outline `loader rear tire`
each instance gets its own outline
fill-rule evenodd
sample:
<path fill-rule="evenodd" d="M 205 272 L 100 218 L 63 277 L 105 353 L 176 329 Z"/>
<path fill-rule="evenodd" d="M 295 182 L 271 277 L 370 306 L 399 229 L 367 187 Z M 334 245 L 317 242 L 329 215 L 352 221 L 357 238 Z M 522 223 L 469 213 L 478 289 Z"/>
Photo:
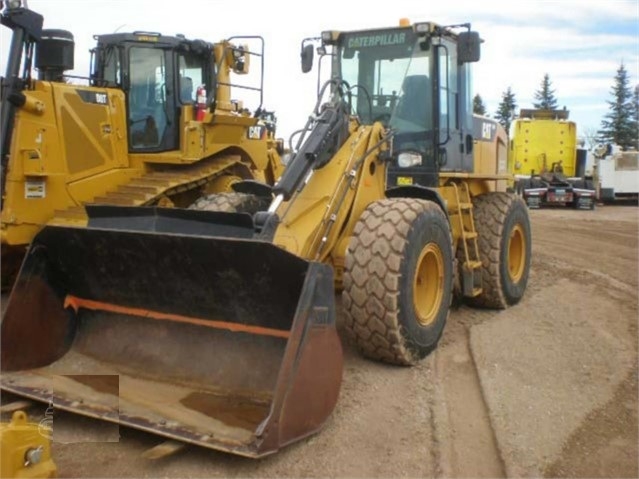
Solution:
<path fill-rule="evenodd" d="M 453 264 L 452 242 L 449 223 L 442 209 L 435 203 L 420 199 L 401 198 L 380 200 L 369 205 L 356 224 L 345 259 L 343 302 L 345 313 L 345 332 L 365 357 L 400 365 L 412 365 L 434 350 L 442 334 L 449 312 L 452 296 Z"/>
<path fill-rule="evenodd" d="M 473 306 L 488 308 L 503 309 L 518 302 L 522 298 L 526 288 L 530 270 L 531 252 L 531 230 L 527 207 L 523 199 L 507 193 L 493 192 L 473 198 L 475 225 L 478 236 L 480 259 L 483 265 L 481 269 L 483 293 L 474 298 L 468 298 L 468 303 Z"/>
<path fill-rule="evenodd" d="M 247 194 L 231 192 L 229 193 L 222 193 L 205 196 L 197 200 L 189 209 L 208 211 L 236 213 L 246 213 L 253 214 L 259 211 L 263 211 L 268 209 L 270 199 Z"/>

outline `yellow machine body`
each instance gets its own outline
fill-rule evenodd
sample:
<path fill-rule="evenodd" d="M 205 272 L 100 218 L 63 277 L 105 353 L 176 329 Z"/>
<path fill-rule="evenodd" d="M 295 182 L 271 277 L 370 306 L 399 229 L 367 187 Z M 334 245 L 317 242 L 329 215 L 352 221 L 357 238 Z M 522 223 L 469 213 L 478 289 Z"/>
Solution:
<path fill-rule="evenodd" d="M 0 225 L 4 282 L 17 270 L 26 247 L 37 232 L 48 222 L 59 224 L 86 224 L 85 204 L 110 204 L 126 206 L 156 205 L 187 207 L 201 197 L 216 192 L 230 191 L 233 183 L 247 178 L 272 185 L 282 172 L 283 141 L 275 138 L 275 124 L 244 108 L 243 103 L 230 96 L 243 90 L 233 87 L 234 74 L 248 74 L 249 58 L 254 52 L 225 40 L 207 47 L 207 54 L 199 53 L 198 59 L 203 63 L 201 75 L 215 86 L 203 105 L 189 93 L 170 104 L 164 97 L 169 91 L 142 62 L 131 60 L 131 86 L 124 89 L 103 79 L 91 81 L 94 86 L 27 78 L 12 92 L 16 105 L 7 124 L 11 136 L 3 137 L 2 180 L 2 207 Z M 110 37 L 111 44 L 128 45 L 129 51 L 177 51 L 200 42 L 158 35 L 114 34 L 95 38 Z M 141 148 L 148 134 L 158 135 L 155 117 L 161 120 L 169 109 L 175 116 L 163 132 L 177 138 L 173 145 Z M 145 109 L 147 118 L 133 119 L 133 110 L 143 103 L 164 105 L 165 113 L 158 107 Z M 177 89 L 186 87 L 183 73 L 189 74 L 188 64 L 174 66 L 181 78 L 173 80 Z M 156 82 L 154 95 L 133 93 L 143 82 Z M 133 133 L 134 124 L 146 121 L 147 126 Z M 166 71 L 165 78 L 173 78 L 172 72 Z M 10 17 L 12 10 L 6 10 L 5 15 Z"/>
<path fill-rule="evenodd" d="M 331 264 L 335 273 L 336 289 L 342 290 L 341 282 L 347 248 L 356 223 L 366 208 L 373 202 L 386 197 L 388 170 L 388 164 L 380 160 L 379 155 L 367 155 L 360 166 L 355 163 L 369 150 L 383 139 L 384 129 L 380 122 L 369 128 L 352 121 L 350 125 L 350 137 L 327 166 L 315 172 L 312 179 L 300 194 L 283 203 L 277 210 L 281 223 L 274 237 L 275 244 L 298 256 Z M 512 177 L 507 171 L 507 137 L 504 129 L 495 120 L 475 116 L 475 123 L 488 126 L 484 129 L 492 129 L 492 134 L 474 138 L 473 172 L 440 171 L 438 191 L 445 203 L 450 220 L 455 251 L 463 238 L 461 223 L 463 214 L 459 208 L 461 189 L 467 189 L 472 197 L 492 192 L 505 192 Z M 353 178 L 348 175 L 348 171 L 357 171 L 357 177 Z"/>
<path fill-rule="evenodd" d="M 51 429 L 43 425 L 28 422 L 26 414 L 22 411 L 15 411 L 13 415 L 11 421 L 7 423 L 0 423 L 0 477 L 10 479 L 57 478 L 57 469 L 51 455 Z"/>
<path fill-rule="evenodd" d="M 509 171 L 514 175 L 524 175 L 529 176 L 546 172 L 554 172 L 560 167 L 566 177 L 575 177 L 576 171 L 577 127 L 575 122 L 568 119 L 567 112 L 562 110 L 523 110 L 518 118 L 514 120 L 511 126 L 510 139 Z"/>
<path fill-rule="evenodd" d="M 22 246 L 28 244 L 38 230 L 50 220 L 67 218 L 87 222 L 80 210 L 71 208 L 89 203 L 126 204 L 133 206 L 156 204 L 163 196 L 179 206 L 186 207 L 203 194 L 228 191 L 234 181 L 251 178 L 273 183 L 283 168 L 274 138 L 261 137 L 254 139 L 248 137 L 247 131 L 258 124 L 258 119 L 240 113 L 220 110 L 210 117 L 210 122 L 193 121 L 193 106 L 185 107 L 180 121 L 181 143 L 179 150 L 160 153 L 128 154 L 124 96 L 121 91 L 36 81 L 33 89 L 24 95 L 43 106 L 39 112 L 22 108 L 17 112 L 6 183 L 6 195 L 3 203 L 1 232 L 3 245 Z M 78 91 L 106 95 L 109 104 L 102 106 L 84 102 Z"/>

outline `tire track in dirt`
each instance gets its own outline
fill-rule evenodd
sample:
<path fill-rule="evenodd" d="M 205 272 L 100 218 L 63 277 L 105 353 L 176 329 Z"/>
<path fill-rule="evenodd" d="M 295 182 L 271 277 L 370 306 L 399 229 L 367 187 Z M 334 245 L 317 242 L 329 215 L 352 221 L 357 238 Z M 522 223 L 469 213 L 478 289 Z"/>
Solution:
<path fill-rule="evenodd" d="M 454 311 L 449 319 L 449 325 L 445 333 L 445 339 L 435 353 L 435 374 L 437 381 L 434 404 L 435 416 L 434 434 L 441 449 L 440 460 L 442 477 L 463 477 L 492 478 L 505 477 L 505 469 L 483 394 L 474 360 L 469 347 L 469 326 L 474 323 L 478 324 L 491 318 L 492 312 L 474 310 L 464 306 Z"/>
<path fill-rule="evenodd" d="M 498 423 L 499 439 L 505 443 L 510 475 L 544 475 L 548 477 L 637 477 L 637 398 L 636 394 L 637 358 L 637 210 L 608 209 L 609 215 L 600 217 L 547 210 L 533 212 L 533 262 L 529 288 L 517 315 L 515 309 L 504 314 L 515 322 L 522 315 L 527 319 L 519 324 L 518 334 L 527 334 L 531 342 L 550 341 L 539 346 L 556 361 L 544 362 L 542 356 L 530 356 L 525 365 L 513 366 L 512 361 L 521 362 L 520 353 L 506 353 L 495 363 L 495 351 L 486 350 L 492 360 L 483 366 L 494 364 L 503 369 L 499 374 L 484 372 L 488 392 L 492 393 L 491 418 Z M 511 408 L 506 414 L 502 408 L 513 401 L 512 395 L 519 389 L 532 387 L 527 394 L 515 400 L 522 402 L 532 400 L 528 414 L 535 412 L 541 424 L 530 423 L 525 408 Z M 498 331 L 514 329 L 506 322 L 497 328 L 498 321 L 490 326 L 491 333 L 483 339 L 498 340 Z M 544 370 L 556 382 L 553 387 L 543 376 L 529 377 Z M 538 443 L 538 436 L 545 429 L 549 441 Z M 510 331 L 512 341 L 522 347 L 516 332 Z M 508 375 L 514 375 L 511 386 L 504 383 Z M 579 370 L 570 373 L 559 364 Z M 547 409 L 539 406 L 549 400 Z M 532 330 L 527 321 L 536 323 Z M 530 428 L 540 430 L 530 435 Z M 501 392 L 494 392 L 499 383 Z"/>
<path fill-rule="evenodd" d="M 638 369 L 634 367 L 617 389 L 613 397 L 602 407 L 591 412 L 584 420 L 582 426 L 576 429 L 565 444 L 558 459 L 544 469 L 543 476 L 549 478 L 561 477 L 622 478 L 639 478 L 639 459 L 636 453 L 636 445 L 639 444 L 637 408 L 637 381 Z"/>

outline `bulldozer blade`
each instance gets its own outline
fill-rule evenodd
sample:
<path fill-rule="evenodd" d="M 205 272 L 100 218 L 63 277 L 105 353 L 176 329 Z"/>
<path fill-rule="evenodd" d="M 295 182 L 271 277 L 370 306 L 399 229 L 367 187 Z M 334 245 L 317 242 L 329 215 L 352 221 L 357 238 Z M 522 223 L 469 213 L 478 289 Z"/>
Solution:
<path fill-rule="evenodd" d="M 249 457 L 259 457 L 276 452 L 281 447 L 318 431 L 329 417 L 337 401 L 342 375 L 342 348 L 336 328 L 332 269 L 328 265 L 306 261 L 268 242 L 235 238 L 106 229 L 47 226 L 33 240 L 13 288 L 1 326 L 1 388 L 7 391 L 72 412 L 151 432 L 168 438 Z"/>

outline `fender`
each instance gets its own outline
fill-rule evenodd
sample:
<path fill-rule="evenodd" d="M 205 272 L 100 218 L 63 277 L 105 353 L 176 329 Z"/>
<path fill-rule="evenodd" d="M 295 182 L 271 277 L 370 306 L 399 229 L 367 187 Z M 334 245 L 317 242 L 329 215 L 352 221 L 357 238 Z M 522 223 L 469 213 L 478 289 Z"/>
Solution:
<path fill-rule="evenodd" d="M 444 200 L 437 189 L 416 185 L 408 185 L 404 186 L 399 186 L 388 188 L 385 192 L 386 198 L 413 198 L 422 199 L 434 202 L 438 204 L 448 219 L 448 209 Z"/>

